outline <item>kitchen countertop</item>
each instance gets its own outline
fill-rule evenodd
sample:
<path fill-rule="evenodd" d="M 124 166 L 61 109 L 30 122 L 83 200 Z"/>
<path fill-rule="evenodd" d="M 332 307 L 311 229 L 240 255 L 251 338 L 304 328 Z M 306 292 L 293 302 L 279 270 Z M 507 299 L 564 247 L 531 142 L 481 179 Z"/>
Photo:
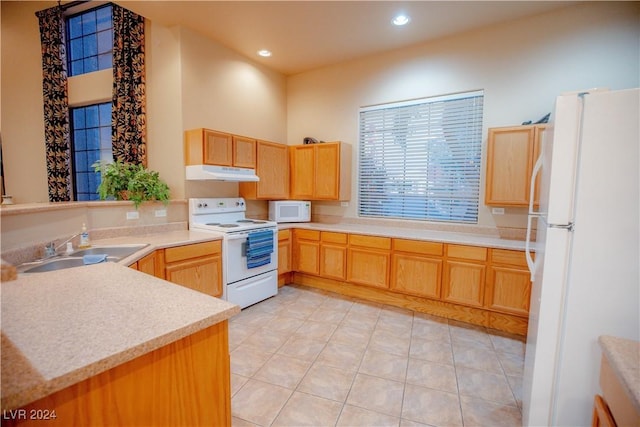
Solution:
<path fill-rule="evenodd" d="M 447 243 L 489 247 L 503 249 L 524 250 L 525 246 L 525 242 L 520 240 L 515 240 L 503 239 L 496 236 L 479 234 L 433 230 L 416 228 L 394 227 L 387 227 L 375 225 L 348 223 L 326 224 L 328 223 L 282 223 L 278 225 L 279 229 L 287 229 L 296 228 L 351 233 L 418 240 L 423 240 Z"/>
<path fill-rule="evenodd" d="M 599 342 L 604 354 L 609 362 L 613 370 L 620 381 L 630 399 L 633 403 L 636 411 L 640 414 L 640 342 L 611 336 L 599 336 Z"/>
<path fill-rule="evenodd" d="M 2 315 L 2 364 L 1 405 L 3 410 L 17 408 L 90 377 L 227 319 L 240 312 L 238 306 L 125 267 L 148 253 L 159 248 L 219 239 L 218 235 L 211 233 L 197 233 L 184 230 L 156 235 L 122 237 L 91 242 L 95 244 L 150 243 L 144 249 L 118 263 L 103 263 L 37 274 L 19 274 L 17 280 L 2 283 L 1 311 Z"/>

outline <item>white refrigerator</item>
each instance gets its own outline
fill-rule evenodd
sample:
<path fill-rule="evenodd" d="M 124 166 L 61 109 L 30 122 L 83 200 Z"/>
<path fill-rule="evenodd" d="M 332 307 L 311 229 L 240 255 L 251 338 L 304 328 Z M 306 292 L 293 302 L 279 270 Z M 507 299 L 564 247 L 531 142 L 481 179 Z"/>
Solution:
<path fill-rule="evenodd" d="M 605 334 L 640 341 L 640 233 L 640 149 L 640 89 L 614 91 L 596 90 L 558 96 L 542 148 L 542 153 L 533 174 L 541 173 L 540 208 L 530 206 L 529 225 L 538 225 L 536 242 L 527 241 L 527 249 L 536 253 L 529 259 L 532 276 L 532 290 L 523 382 L 523 424 L 529 426 L 590 426 L 594 395 L 600 392 L 598 383 L 601 355 L 597 337 Z"/>

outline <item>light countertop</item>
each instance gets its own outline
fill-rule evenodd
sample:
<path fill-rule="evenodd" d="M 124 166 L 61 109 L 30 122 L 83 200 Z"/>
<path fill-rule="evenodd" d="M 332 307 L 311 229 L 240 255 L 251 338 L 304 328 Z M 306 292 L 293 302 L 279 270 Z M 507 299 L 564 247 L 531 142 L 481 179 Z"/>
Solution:
<path fill-rule="evenodd" d="M 623 387 L 629 398 L 633 403 L 636 411 L 640 414 L 640 342 L 611 336 L 600 336 L 599 342 L 604 354 Z"/>
<path fill-rule="evenodd" d="M 227 319 L 240 312 L 238 306 L 137 271 L 117 263 L 101 263 L 39 274 L 20 275 L 16 281 L 2 282 L 2 361 L 2 410 L 17 408 L 90 377 Z M 157 240 L 149 248 L 156 248 Z M 163 242 L 170 244 L 170 239 Z"/>
<path fill-rule="evenodd" d="M 420 240 L 476 246 L 482 246 L 501 249 L 524 250 L 525 246 L 525 242 L 520 240 L 515 240 L 503 239 L 497 236 L 469 233 L 433 230 L 417 228 L 393 227 L 387 227 L 376 225 L 349 223 L 338 223 L 334 224 L 320 223 L 282 223 L 278 225 L 279 229 L 288 229 L 295 228 L 352 233 L 397 238 Z"/>

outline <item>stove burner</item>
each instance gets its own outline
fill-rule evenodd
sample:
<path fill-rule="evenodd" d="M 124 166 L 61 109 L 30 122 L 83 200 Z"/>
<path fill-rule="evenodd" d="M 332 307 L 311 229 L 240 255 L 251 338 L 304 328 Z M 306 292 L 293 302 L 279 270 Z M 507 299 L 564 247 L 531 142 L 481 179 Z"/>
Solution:
<path fill-rule="evenodd" d="M 207 223 L 204 225 L 211 226 L 218 226 L 221 224 L 219 223 Z"/>
<path fill-rule="evenodd" d="M 226 228 L 230 228 L 239 227 L 239 225 L 237 224 L 220 224 L 219 227 Z"/>
<path fill-rule="evenodd" d="M 254 221 L 250 219 L 240 219 L 242 220 L 237 220 L 238 223 L 253 223 Z"/>

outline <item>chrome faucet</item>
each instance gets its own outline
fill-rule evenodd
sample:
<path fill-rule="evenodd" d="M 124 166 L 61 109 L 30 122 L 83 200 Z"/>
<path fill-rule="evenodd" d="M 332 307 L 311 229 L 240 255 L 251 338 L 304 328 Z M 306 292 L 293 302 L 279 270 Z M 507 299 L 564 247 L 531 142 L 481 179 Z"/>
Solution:
<path fill-rule="evenodd" d="M 77 233 L 72 236 L 57 246 L 56 247 L 54 242 L 51 242 L 45 245 L 44 251 L 45 255 L 44 257 L 47 258 L 53 257 L 57 255 L 58 254 L 58 250 L 72 240 L 81 234 L 82 233 Z"/>

